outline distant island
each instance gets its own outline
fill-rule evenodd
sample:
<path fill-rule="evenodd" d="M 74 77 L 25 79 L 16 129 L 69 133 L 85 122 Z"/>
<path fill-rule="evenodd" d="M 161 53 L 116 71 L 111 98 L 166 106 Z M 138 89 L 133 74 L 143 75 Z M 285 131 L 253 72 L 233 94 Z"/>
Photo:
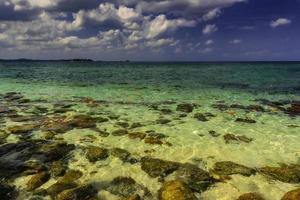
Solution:
<path fill-rule="evenodd" d="M 94 60 L 90 59 L 65 59 L 49 60 L 44 60 L 40 59 L 34 60 L 36 59 L 29 59 L 21 58 L 19 59 L 0 59 L 0 62 L 94 62 Z"/>

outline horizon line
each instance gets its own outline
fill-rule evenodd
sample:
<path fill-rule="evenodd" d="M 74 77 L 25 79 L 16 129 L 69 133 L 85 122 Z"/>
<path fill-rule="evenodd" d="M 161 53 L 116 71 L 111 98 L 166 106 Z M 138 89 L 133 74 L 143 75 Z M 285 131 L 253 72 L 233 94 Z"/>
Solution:
<path fill-rule="evenodd" d="M 140 63 L 159 63 L 157 62 L 164 63 L 184 63 L 182 62 L 191 63 L 234 63 L 245 62 L 249 63 L 253 62 L 300 62 L 300 60 L 172 60 L 174 61 L 168 60 L 132 60 L 128 59 L 122 60 L 99 60 L 87 58 L 81 58 L 61 59 L 34 59 L 26 58 L 6 59 L 0 58 L 0 62 L 12 62 L 16 61 L 23 62 L 111 62 Z"/>

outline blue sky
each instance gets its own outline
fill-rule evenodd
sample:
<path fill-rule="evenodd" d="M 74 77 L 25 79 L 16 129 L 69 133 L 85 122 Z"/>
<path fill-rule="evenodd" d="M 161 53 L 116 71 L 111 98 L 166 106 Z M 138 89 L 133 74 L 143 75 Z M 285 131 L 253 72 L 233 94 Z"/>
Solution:
<path fill-rule="evenodd" d="M 300 0 L 146 0 L 88 0 L 0 0 L 0 58 L 64 59 L 69 58 L 91 58 L 97 60 L 117 60 L 180 61 L 265 60 L 300 60 Z"/>

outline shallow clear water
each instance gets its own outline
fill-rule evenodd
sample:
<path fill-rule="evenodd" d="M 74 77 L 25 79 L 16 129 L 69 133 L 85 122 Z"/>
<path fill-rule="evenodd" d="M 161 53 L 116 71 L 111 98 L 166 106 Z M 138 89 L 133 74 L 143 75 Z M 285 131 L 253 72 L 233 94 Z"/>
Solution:
<path fill-rule="evenodd" d="M 141 140 L 131 139 L 125 136 L 116 136 L 100 137 L 98 133 L 89 129 L 74 129 L 55 136 L 76 146 L 68 163 L 69 169 L 78 169 L 85 173 L 80 179 L 81 183 L 93 183 L 99 181 L 109 181 L 118 176 L 132 177 L 136 182 L 148 188 L 152 195 L 151 199 L 156 199 L 157 193 L 162 184 L 158 178 L 152 178 L 140 168 L 140 164 L 125 163 L 110 155 L 107 159 L 91 163 L 85 157 L 85 153 L 81 148 L 90 145 L 108 148 L 123 148 L 138 158 L 145 156 L 183 163 L 191 163 L 207 171 L 213 168 L 215 162 L 230 161 L 256 169 L 268 166 L 277 166 L 281 163 L 288 164 L 300 164 L 300 121 L 299 114 L 292 114 L 262 102 L 271 101 L 278 102 L 285 101 L 284 108 L 291 106 L 291 101 L 300 102 L 300 63 L 99 63 L 38 62 L 34 63 L 10 62 L 2 62 L 0 66 L 0 93 L 19 92 L 32 101 L 31 106 L 37 104 L 51 108 L 54 103 L 67 101 L 75 104 L 70 111 L 62 113 L 63 116 L 72 116 L 79 113 L 94 116 L 107 117 L 111 115 L 118 115 L 118 119 L 111 118 L 108 122 L 97 123 L 97 127 L 110 133 L 120 128 L 119 122 L 126 122 L 130 124 L 138 122 L 144 125 L 129 131 L 134 132 L 147 132 L 151 130 L 157 133 L 162 133 L 168 138 L 162 139 L 163 145 L 147 144 Z M 221 199 L 226 200 L 233 200 L 243 193 L 252 192 L 258 192 L 267 200 L 279 200 L 287 191 L 297 188 L 297 184 L 273 180 L 258 173 L 249 177 L 238 174 L 232 175 L 230 180 L 216 183 L 205 191 L 196 194 L 197 198 L 205 200 Z M 232 107 L 225 109 L 217 109 L 215 104 L 228 105 L 237 104 L 241 106 L 258 105 L 265 109 L 265 112 L 249 109 L 240 109 Z M 176 110 L 177 105 L 182 103 L 192 103 L 197 104 L 192 113 L 187 113 L 187 116 L 179 116 L 183 113 Z M 233 141 L 226 143 L 224 138 L 225 134 L 242 135 L 253 140 L 249 143 L 241 141 Z M 23 191 L 28 180 L 32 176 L 20 176 L 13 181 L 19 191 Z M 97 196 L 107 199 L 119 199 L 117 195 L 110 194 L 107 190 L 100 190 Z M 215 117 L 206 117 L 207 121 L 199 121 L 194 117 L 194 113 L 211 113 Z M 12 134 L 6 139 L 10 144 L 21 140 L 18 136 Z M 31 139 L 41 139 L 43 133 L 39 130 L 32 133 Z M 256 123 L 241 123 L 234 121 L 238 118 L 255 120 Z M 92 107 L 87 105 L 83 98 L 90 98 L 98 104 Z M 3 130 L 16 123 L 5 118 L 5 122 L 2 126 Z M 51 179 L 46 183 L 40 187 L 45 188 L 54 183 L 56 179 Z M 161 124 L 156 121 L 161 118 L 171 120 L 166 124 Z M 32 193 L 24 193 L 19 199 L 30 198 Z M 175 178 L 172 173 L 164 179 L 171 180 Z M 219 136 L 212 136 L 209 131 L 215 131 Z M 170 113 L 163 113 L 163 108 L 170 109 Z M 154 110 L 153 105 L 157 106 Z"/>

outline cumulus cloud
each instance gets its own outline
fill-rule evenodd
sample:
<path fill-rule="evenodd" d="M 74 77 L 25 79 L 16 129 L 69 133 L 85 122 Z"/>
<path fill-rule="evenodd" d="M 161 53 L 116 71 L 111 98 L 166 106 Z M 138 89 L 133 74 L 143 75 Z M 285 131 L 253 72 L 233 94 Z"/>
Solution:
<path fill-rule="evenodd" d="M 196 27 L 204 21 L 208 21 L 220 16 L 225 8 L 241 2 L 245 2 L 247 0 L 134 0 L 53 0 L 0 0 L 0 49 L 8 48 L 20 50 L 29 49 L 47 50 L 48 49 L 65 49 L 69 50 L 82 48 L 91 49 L 120 49 L 131 50 L 148 48 L 153 49 L 160 47 L 173 47 L 176 49 L 179 43 L 176 33 L 179 29 Z M 208 35 L 219 30 L 215 24 L 209 24 L 203 30 L 203 34 Z M 214 44 L 212 40 L 207 40 L 206 45 Z"/>
<path fill-rule="evenodd" d="M 211 10 L 204 15 L 203 18 L 204 21 L 212 20 L 213 19 L 220 16 L 221 15 L 221 11 L 220 8 L 214 8 L 216 9 Z"/>
<path fill-rule="evenodd" d="M 277 27 L 286 25 L 291 24 L 292 21 L 288 19 L 284 18 L 279 18 L 279 19 L 272 21 L 271 20 L 270 26 L 273 28 L 277 28 Z"/>
<path fill-rule="evenodd" d="M 165 15 L 159 15 L 153 20 L 149 23 L 147 33 L 148 31 L 147 37 L 149 38 L 153 38 L 158 36 L 166 32 L 171 32 L 176 30 L 180 27 L 192 27 L 196 25 L 196 21 L 192 20 L 180 19 L 167 19 Z"/>
<path fill-rule="evenodd" d="M 218 27 L 214 24 L 208 24 L 210 25 L 206 25 L 202 31 L 204 35 L 209 35 L 217 31 L 218 31 Z"/>

